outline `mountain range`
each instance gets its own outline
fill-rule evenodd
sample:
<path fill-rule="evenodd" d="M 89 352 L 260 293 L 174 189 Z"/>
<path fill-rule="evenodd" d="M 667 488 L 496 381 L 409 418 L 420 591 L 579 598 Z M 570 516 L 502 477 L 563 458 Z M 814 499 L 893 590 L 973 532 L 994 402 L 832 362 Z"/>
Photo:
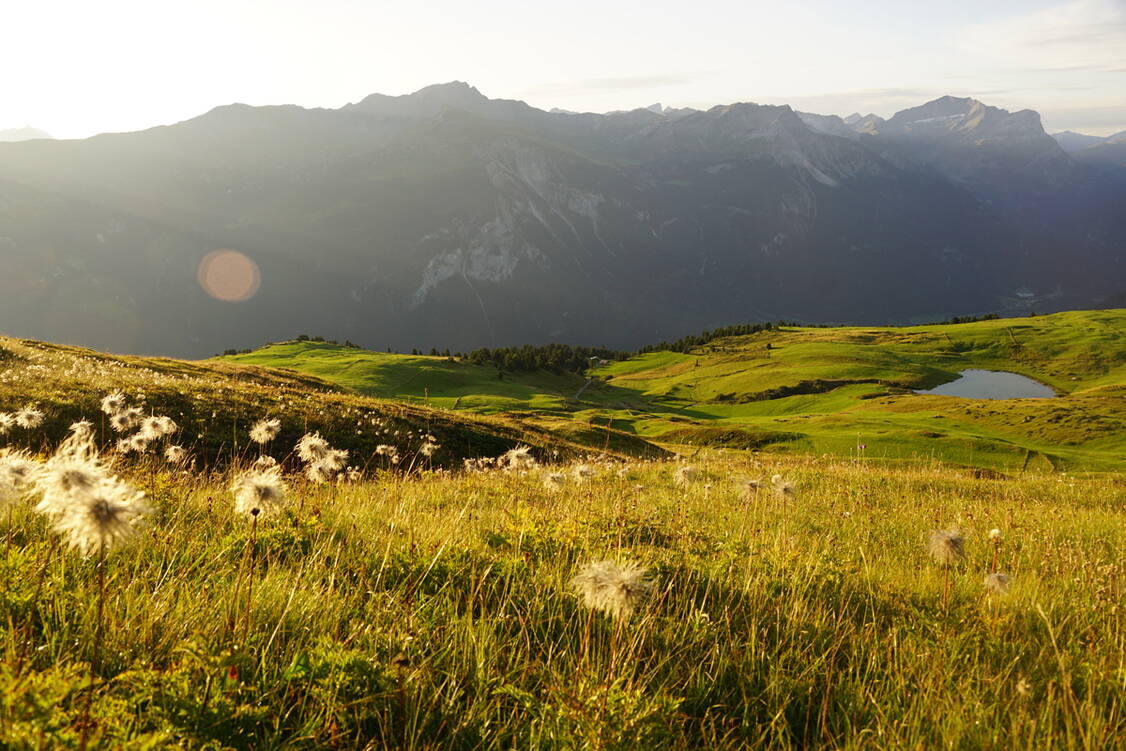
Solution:
<path fill-rule="evenodd" d="M 518 101 L 491 99 L 459 81 L 396 97 L 376 94 L 338 109 L 228 105 L 176 125 L 74 141 L 36 140 L 0 144 L 0 332 L 122 351 L 197 356 L 309 332 L 377 348 L 473 348 L 556 341 L 628 348 L 724 324 L 764 320 L 854 323 L 926 321 L 962 314 L 1100 306 L 1126 293 L 1126 168 L 1086 152 L 1120 145 L 1112 139 L 1067 150 L 1045 132 L 1035 111 L 1008 112 L 968 98 L 944 97 L 893 115 L 836 117 L 797 112 L 792 107 L 738 103 L 699 110 L 654 107 L 606 114 L 547 112 Z M 250 301 L 234 303 L 210 299 L 198 282 L 199 264 L 209 250 L 233 248 L 257 263 L 262 284 Z"/>

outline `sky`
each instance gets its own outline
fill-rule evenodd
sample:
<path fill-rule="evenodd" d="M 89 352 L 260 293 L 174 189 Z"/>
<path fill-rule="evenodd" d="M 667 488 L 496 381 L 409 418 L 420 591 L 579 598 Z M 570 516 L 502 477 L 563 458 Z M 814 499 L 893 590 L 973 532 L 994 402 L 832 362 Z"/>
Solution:
<path fill-rule="evenodd" d="M 971 96 L 1003 109 L 1037 109 L 1049 133 L 1067 129 L 1099 135 L 1126 130 L 1126 0 L 872 0 L 787 2 L 748 0 L 575 0 L 547 5 L 520 0 L 428 0 L 424 2 L 335 0 L 2 0 L 5 35 L 0 50 L 0 129 L 34 126 L 62 138 L 82 138 L 101 132 L 128 131 L 181 121 L 233 102 L 336 108 L 372 93 L 406 94 L 433 83 L 464 80 L 491 98 L 521 99 L 536 107 L 588 111 L 630 109 L 655 103 L 702 108 L 737 101 L 792 105 L 802 111 L 844 115 L 856 111 L 886 116 L 945 94 Z"/>

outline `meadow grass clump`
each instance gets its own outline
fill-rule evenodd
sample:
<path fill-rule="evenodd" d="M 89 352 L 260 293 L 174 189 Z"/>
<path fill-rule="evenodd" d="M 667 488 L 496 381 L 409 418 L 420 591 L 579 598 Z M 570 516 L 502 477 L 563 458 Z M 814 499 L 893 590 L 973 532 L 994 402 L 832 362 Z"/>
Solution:
<path fill-rule="evenodd" d="M 479 462 L 471 472 L 376 470 L 339 487 L 291 480 L 280 464 L 204 474 L 160 464 L 112 463 L 76 442 L 46 458 L 51 480 L 37 480 L 43 496 L 93 492 L 108 475 L 128 484 L 136 473 L 154 473 L 153 511 L 102 571 L 76 557 L 51 556 L 53 520 L 14 500 L 11 539 L 0 572 L 9 585 L 0 598 L 0 746 L 73 747 L 84 730 L 96 747 L 167 746 L 190 748 L 514 748 L 1126 748 L 1121 668 L 1125 660 L 1126 485 L 1119 476 L 1034 475 L 990 480 L 935 463 L 890 466 L 802 456 L 776 457 L 768 471 L 801 484 L 801 504 L 767 491 L 745 503 L 745 484 L 721 479 L 761 475 L 763 468 L 740 454 L 703 453 L 692 460 L 708 483 L 676 483 L 674 463 L 632 464 L 627 480 L 591 461 L 534 472 L 502 471 L 507 462 Z M 918 537 L 936 518 L 949 520 L 968 541 L 987 540 L 991 529 L 1005 529 L 1005 544 L 962 544 L 957 560 L 929 561 Z M 276 512 L 261 526 L 252 509 Z"/>

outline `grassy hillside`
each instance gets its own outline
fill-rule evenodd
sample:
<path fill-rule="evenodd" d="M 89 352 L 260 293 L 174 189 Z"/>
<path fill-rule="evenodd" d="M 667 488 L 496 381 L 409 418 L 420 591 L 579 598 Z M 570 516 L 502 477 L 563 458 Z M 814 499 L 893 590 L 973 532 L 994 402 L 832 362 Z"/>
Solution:
<path fill-rule="evenodd" d="M 583 386 L 586 380 L 575 374 L 555 374 L 544 371 L 532 373 L 505 373 L 499 378 L 497 368 L 441 357 L 388 354 L 313 341 L 293 341 L 268 345 L 250 353 L 219 358 L 223 361 L 287 369 L 314 375 L 337 385 L 368 396 L 424 403 L 434 406 L 472 411 L 484 414 L 521 410 L 554 411 L 564 409 L 567 400 Z"/>
<path fill-rule="evenodd" d="M 714 341 L 690 353 L 654 352 L 592 370 L 596 381 L 585 388 L 582 377 L 541 372 L 508 374 L 501 381 L 495 369 L 439 358 L 382 354 L 308 342 L 275 345 L 225 360 L 294 369 L 367 395 L 417 401 L 489 414 L 516 413 L 544 427 L 562 430 L 603 426 L 663 442 L 881 458 L 897 460 L 935 457 L 954 462 L 1015 470 L 1126 469 L 1126 310 L 1068 312 L 1040 317 L 917 327 L 786 328 Z M 1056 399 L 973 400 L 913 393 L 951 380 L 968 367 L 1016 372 L 1053 387 Z"/>
<path fill-rule="evenodd" d="M 363 396 L 308 374 L 220 362 L 192 362 L 169 359 L 109 355 L 75 347 L 0 337 L 0 412 L 14 412 L 30 404 L 47 414 L 43 429 L 25 432 L 17 427 L 0 441 L 37 449 L 39 443 L 61 439 L 72 421 L 88 419 L 95 423 L 100 443 L 108 446 L 117 439 L 98 407 L 104 395 L 120 391 L 149 414 L 169 415 L 181 426 L 175 438 L 203 465 L 226 464 L 232 456 L 258 455 L 245 435 L 251 423 L 270 416 L 282 420 L 282 431 L 268 450 L 283 462 L 300 436 L 316 429 L 338 447 L 352 452 L 352 461 L 362 466 L 380 466 L 374 450 L 380 445 L 395 446 L 405 465 L 458 466 L 464 457 L 493 456 L 521 443 L 532 446 L 538 455 L 574 456 L 594 448 L 638 456 L 658 456 L 662 451 L 635 436 L 606 430 L 556 433 L 508 416 L 476 415 Z M 435 436 L 441 448 L 424 460 L 418 453 L 426 434 Z"/>
<path fill-rule="evenodd" d="M 329 488 L 291 479 L 287 510 L 254 526 L 235 513 L 226 483 L 159 473 L 145 531 L 107 559 L 102 613 L 97 558 L 84 560 L 58 544 L 47 520 L 22 502 L 14 508 L 0 568 L 7 584 L 0 600 L 0 744 L 5 748 L 74 748 L 91 686 L 92 748 L 287 749 L 739 749 L 1126 748 L 1126 706 L 1123 702 L 1126 488 L 1118 477 L 986 479 L 940 465 L 889 468 L 810 458 L 773 457 L 766 463 L 710 455 L 696 464 L 692 480 L 673 464 L 611 465 L 548 489 L 542 473 L 426 474 Z M 648 568 L 654 592 L 622 623 L 587 608 L 569 583 L 589 562 L 603 560 L 636 562 Z M 966 556 L 947 571 L 927 556 L 928 529 L 959 528 Z M 764 491 L 747 497 L 736 478 L 777 473 L 794 483 L 791 495 Z M 1009 577 L 1007 593 L 986 591 L 982 579 L 995 565 Z"/>

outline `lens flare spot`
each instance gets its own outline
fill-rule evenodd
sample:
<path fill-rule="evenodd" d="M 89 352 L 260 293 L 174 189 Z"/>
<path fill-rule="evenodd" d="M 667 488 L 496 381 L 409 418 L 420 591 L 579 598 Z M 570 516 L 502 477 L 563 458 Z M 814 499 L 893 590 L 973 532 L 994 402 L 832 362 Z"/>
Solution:
<path fill-rule="evenodd" d="M 197 278 L 202 289 L 215 299 L 231 302 L 239 302 L 248 300 L 254 296 L 258 290 L 261 282 L 261 275 L 257 264 L 245 254 L 229 249 L 218 249 L 207 253 L 199 264 Z"/>

